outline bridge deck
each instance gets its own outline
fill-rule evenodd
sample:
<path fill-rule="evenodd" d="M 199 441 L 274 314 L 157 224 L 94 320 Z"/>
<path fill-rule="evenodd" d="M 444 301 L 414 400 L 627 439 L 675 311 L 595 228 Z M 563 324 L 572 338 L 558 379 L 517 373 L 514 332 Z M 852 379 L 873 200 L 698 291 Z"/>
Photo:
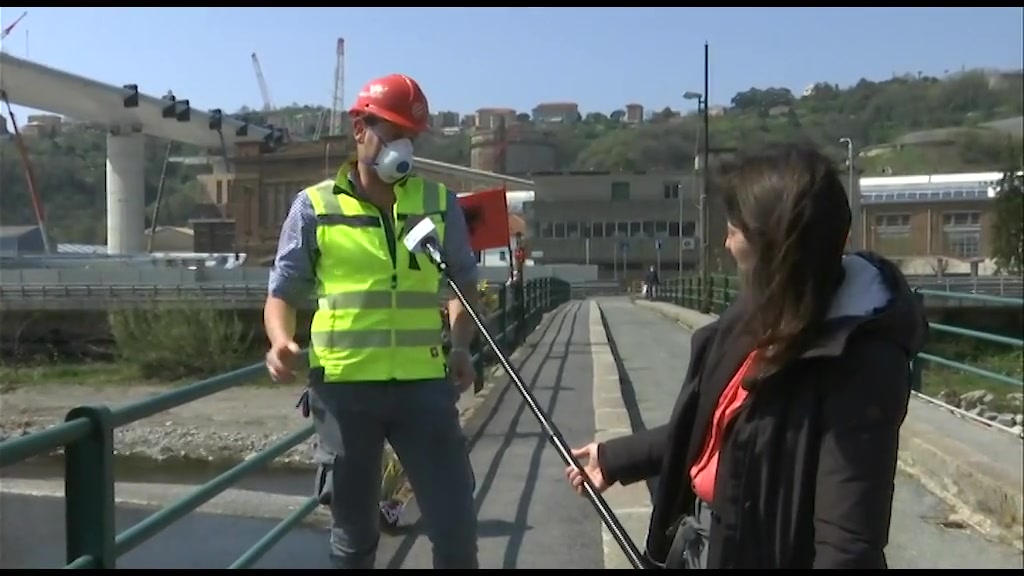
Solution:
<path fill-rule="evenodd" d="M 517 355 L 522 376 L 571 444 L 580 444 L 615 428 L 639 429 L 666 421 L 688 361 L 690 333 L 654 310 L 634 305 L 626 298 L 610 297 L 569 303 L 548 316 Z M 624 567 L 621 552 L 603 536 L 599 520 L 587 502 L 570 494 L 562 475 L 563 466 L 513 386 L 499 380 L 466 425 L 477 482 L 480 559 L 482 568 L 585 568 Z M 272 484 L 242 486 L 215 500 L 205 511 L 195 513 L 121 559 L 118 568 L 210 568 L 227 566 L 307 496 L 313 482 L 304 474 L 280 478 Z M 1020 568 L 1023 562 L 1017 549 L 991 541 L 969 528 L 959 528 L 952 510 L 910 477 L 898 476 L 888 557 L 893 568 Z M 55 567 L 63 564 L 62 526 L 63 512 L 59 499 L 31 497 L 24 491 L 2 497 L 3 568 Z M 321 519 L 291 532 L 256 566 L 262 568 L 327 568 L 327 537 Z M 430 544 L 417 525 L 419 513 L 413 500 L 403 521 L 409 525 L 401 534 L 381 537 L 377 566 L 381 568 L 430 568 Z M 610 490 L 606 496 L 641 547 L 649 511 L 648 491 L 642 485 Z M 118 496 L 127 503 L 118 510 L 119 531 L 144 518 L 143 511 L 126 505 L 143 492 L 162 492 L 171 499 L 183 488 L 118 483 Z M 619 372 L 604 341 L 606 337 L 619 359 Z M 602 314 L 608 325 L 607 335 L 601 327 Z"/>

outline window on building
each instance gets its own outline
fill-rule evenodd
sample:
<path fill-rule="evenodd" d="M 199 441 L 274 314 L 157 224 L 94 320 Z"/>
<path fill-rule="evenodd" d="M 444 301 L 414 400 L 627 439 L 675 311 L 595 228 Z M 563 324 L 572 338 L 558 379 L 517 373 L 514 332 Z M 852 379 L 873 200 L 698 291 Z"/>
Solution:
<path fill-rule="evenodd" d="M 271 193 L 270 187 L 263 187 L 258 192 L 257 208 L 258 210 L 258 221 L 261 228 L 267 227 L 271 225 L 271 204 L 268 197 Z"/>
<path fill-rule="evenodd" d="M 877 214 L 875 217 L 875 226 L 879 229 L 898 230 L 906 228 L 909 233 L 910 223 L 910 214 Z"/>
<path fill-rule="evenodd" d="M 904 231 L 880 228 L 876 228 L 874 236 L 873 250 L 883 255 L 891 257 L 897 257 L 914 256 L 914 251 L 913 244 L 909 230 Z"/>
<path fill-rule="evenodd" d="M 224 196 L 223 191 L 224 185 L 223 187 L 224 182 L 221 180 L 217 180 L 215 184 L 215 202 L 218 206 L 224 204 Z"/>
<path fill-rule="evenodd" d="M 290 207 L 290 203 L 295 193 L 295 188 L 289 185 L 285 185 L 280 187 L 276 198 L 278 202 L 278 213 L 276 216 L 275 220 L 278 225 L 282 223 L 288 212 Z"/>
<path fill-rule="evenodd" d="M 876 214 L 874 221 L 874 228 L 873 249 L 883 255 L 896 257 L 909 256 L 913 255 L 914 249 L 910 233 L 911 225 L 911 219 L 909 214 L 888 213 L 890 214 Z"/>
<path fill-rule="evenodd" d="M 508 258 L 507 259 L 507 254 L 506 250 L 502 250 L 500 251 L 499 252 L 499 261 L 504 262 L 506 262 Z"/>
<path fill-rule="evenodd" d="M 550 222 L 544 222 L 540 224 L 540 237 L 545 238 L 553 238 L 553 224 Z"/>
<path fill-rule="evenodd" d="M 694 237 L 696 234 L 696 223 L 693 221 L 682 221 L 682 237 Z"/>
<path fill-rule="evenodd" d="M 973 211 L 969 212 L 948 212 L 943 214 L 943 226 L 947 228 L 976 228 L 980 227 L 980 212 Z"/>
<path fill-rule="evenodd" d="M 977 211 L 962 211 L 943 213 L 943 251 L 948 257 L 963 259 L 973 259 L 981 257 L 981 214 Z"/>
<path fill-rule="evenodd" d="M 616 229 L 615 236 L 624 238 L 629 236 L 629 222 L 616 222 Z"/>
<path fill-rule="evenodd" d="M 605 237 L 605 222 L 593 222 L 591 225 L 591 232 L 593 237 L 597 238 L 601 238 Z"/>
<path fill-rule="evenodd" d="M 576 238 L 580 237 L 580 226 L 579 222 L 575 221 L 565 222 L 566 230 L 566 238 Z"/>
<path fill-rule="evenodd" d="M 973 259 L 981 257 L 981 236 L 980 231 L 944 231 L 945 247 L 945 252 L 949 257 L 963 259 Z"/>
<path fill-rule="evenodd" d="M 561 239 L 566 237 L 566 229 L 565 222 L 559 221 L 553 223 L 553 238 Z"/>
<path fill-rule="evenodd" d="M 592 226 L 596 225 L 595 223 L 587 222 L 580 222 L 580 235 L 584 238 L 590 238 L 592 235 Z"/>
<path fill-rule="evenodd" d="M 626 201 L 630 200 L 630 183 L 628 182 L 617 181 L 611 183 L 611 201 L 616 202 Z"/>
<path fill-rule="evenodd" d="M 671 237 L 680 237 L 680 223 L 677 221 L 672 221 L 668 223 L 668 235 Z"/>
<path fill-rule="evenodd" d="M 678 199 L 680 192 L 680 183 L 676 181 L 668 181 L 663 184 L 663 195 L 664 199 Z"/>
<path fill-rule="evenodd" d="M 664 221 L 659 221 L 655 223 L 655 236 L 663 237 L 668 235 L 668 222 Z"/>
<path fill-rule="evenodd" d="M 655 221 L 642 221 L 642 232 L 644 236 L 651 238 L 655 237 Z"/>
<path fill-rule="evenodd" d="M 641 222 L 637 221 L 628 222 L 629 226 L 629 231 L 628 236 L 633 237 L 637 237 L 641 236 L 642 229 Z"/>

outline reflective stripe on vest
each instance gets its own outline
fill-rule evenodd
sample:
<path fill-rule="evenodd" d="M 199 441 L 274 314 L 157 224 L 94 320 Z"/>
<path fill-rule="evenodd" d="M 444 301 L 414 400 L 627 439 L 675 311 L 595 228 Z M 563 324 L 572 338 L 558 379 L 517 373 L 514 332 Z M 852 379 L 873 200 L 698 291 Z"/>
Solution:
<path fill-rule="evenodd" d="M 417 380 L 445 377 L 445 368 L 442 350 L 442 327 L 440 285 L 441 277 L 435 266 L 424 257 L 411 254 L 402 243 L 406 221 L 413 216 L 431 217 L 443 239 L 447 192 L 443 185 L 414 177 L 395 187 L 396 201 L 393 213 L 384 215 L 374 205 L 354 197 L 347 177 L 340 174 L 338 180 L 328 180 L 306 189 L 317 217 L 317 245 L 320 255 L 316 264 L 318 306 L 311 325 L 311 366 L 323 368 L 326 382 L 359 382 Z M 395 237 L 393 259 L 384 226 L 384 218 L 390 218 Z"/>

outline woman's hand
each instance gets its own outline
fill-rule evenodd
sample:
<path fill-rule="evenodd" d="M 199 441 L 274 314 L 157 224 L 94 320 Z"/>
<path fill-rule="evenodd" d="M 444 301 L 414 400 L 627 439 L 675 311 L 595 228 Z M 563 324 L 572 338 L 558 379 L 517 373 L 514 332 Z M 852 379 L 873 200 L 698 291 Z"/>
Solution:
<path fill-rule="evenodd" d="M 583 447 L 571 450 L 572 455 L 579 460 L 583 470 L 589 478 L 591 483 L 598 493 L 605 491 L 609 486 L 603 476 L 598 458 L 598 445 L 595 441 Z M 580 495 L 584 495 L 584 479 L 582 473 L 574 467 L 570 466 L 566 468 L 566 476 L 573 489 Z"/>

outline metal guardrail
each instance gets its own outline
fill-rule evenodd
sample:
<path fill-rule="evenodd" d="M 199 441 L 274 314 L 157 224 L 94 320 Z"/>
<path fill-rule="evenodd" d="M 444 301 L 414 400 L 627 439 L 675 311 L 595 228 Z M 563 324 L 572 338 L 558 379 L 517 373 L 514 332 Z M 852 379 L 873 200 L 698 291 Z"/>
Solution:
<path fill-rule="evenodd" d="M 266 284 L 245 283 L 235 284 L 206 284 L 198 283 L 185 285 L 75 285 L 71 284 L 53 285 L 36 285 L 28 284 L 0 285 L 0 310 L 56 310 L 67 309 L 102 310 L 122 308 L 136 308 L 144 304 L 172 304 L 176 305 L 209 304 L 222 308 L 243 307 L 262 307 L 267 295 Z M 583 296 L 598 293 L 602 294 L 621 293 L 623 288 L 620 282 L 586 282 L 571 284 L 574 295 Z M 439 294 L 443 297 L 448 293 L 443 289 Z M 315 301 L 310 299 L 310 307 L 315 307 Z M 499 287 L 495 282 L 490 286 Z"/>
<path fill-rule="evenodd" d="M 164 302 L 197 300 L 262 301 L 266 296 L 266 282 L 248 283 L 200 283 L 172 285 L 146 284 L 0 284 L 0 302 L 28 301 L 37 302 L 52 300 L 132 301 L 141 302 L 151 301 Z M 983 277 L 955 277 L 939 278 L 927 276 L 909 276 L 908 280 L 912 285 L 932 291 L 961 294 L 982 294 L 994 296 L 1024 297 L 1024 283 L 1021 279 L 1005 276 Z M 572 284 L 575 289 L 594 291 L 613 291 L 621 289 L 622 283 L 615 281 L 595 281 Z"/>
<path fill-rule="evenodd" d="M 907 276 L 908 282 L 913 286 L 923 289 L 952 293 L 964 293 L 1019 298 L 1024 297 L 1024 282 L 1020 277 L 1005 276 L 945 277 L 941 278 L 930 276 Z"/>
<path fill-rule="evenodd" d="M 145 299 L 159 299 L 176 300 L 198 298 L 218 298 L 233 299 L 266 298 L 267 284 L 198 284 L 165 286 L 159 285 L 75 285 L 70 284 L 52 285 L 0 285 L 0 298 L 9 299 L 37 300 L 87 298 L 114 298 L 133 297 Z"/>
<path fill-rule="evenodd" d="M 84 406 L 71 409 L 63 423 L 29 435 L 0 442 L 0 469 L 64 447 L 67 569 L 114 569 L 118 558 L 139 546 L 256 470 L 283 455 L 313 435 L 312 424 L 291 434 L 121 533 L 117 533 L 115 523 L 114 430 L 138 421 L 246 383 L 265 374 L 264 365 L 256 364 L 114 409 L 107 406 Z M 500 290 L 497 311 L 488 318 L 498 343 L 514 349 L 539 323 L 543 314 L 570 299 L 569 284 L 558 280 L 538 279 L 528 282 L 513 296 L 508 289 Z M 229 569 L 249 569 L 320 504 L 312 496 L 238 558 Z M 491 351 L 477 347 L 474 356 L 478 377 L 476 392 L 482 388 L 482 369 L 485 358 Z"/>

